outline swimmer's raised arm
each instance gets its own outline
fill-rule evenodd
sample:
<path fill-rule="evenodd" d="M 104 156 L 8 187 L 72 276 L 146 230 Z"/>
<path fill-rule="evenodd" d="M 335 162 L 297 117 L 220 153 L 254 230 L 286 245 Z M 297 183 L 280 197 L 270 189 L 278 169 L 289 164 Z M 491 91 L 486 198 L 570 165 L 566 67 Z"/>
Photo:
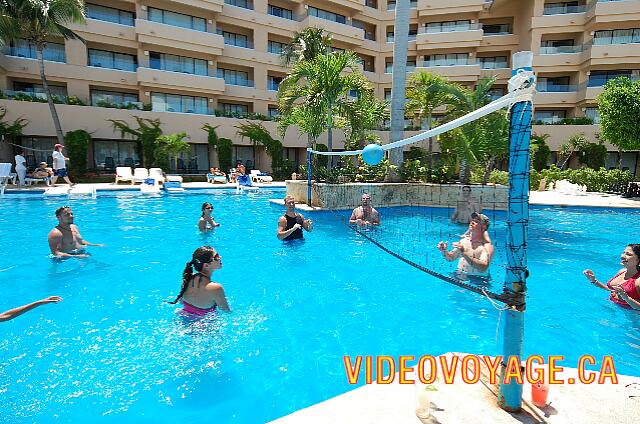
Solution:
<path fill-rule="evenodd" d="M 49 303 L 56 303 L 62 300 L 62 298 L 58 296 L 50 296 L 50 297 L 25 305 L 18 307 L 2 313 L 0 313 L 0 322 L 10 320 L 41 305 Z"/>

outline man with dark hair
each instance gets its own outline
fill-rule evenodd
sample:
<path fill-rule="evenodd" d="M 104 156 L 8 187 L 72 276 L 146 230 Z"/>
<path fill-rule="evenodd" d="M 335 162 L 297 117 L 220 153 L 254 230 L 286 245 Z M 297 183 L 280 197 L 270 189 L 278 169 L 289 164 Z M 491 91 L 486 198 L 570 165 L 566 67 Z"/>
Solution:
<path fill-rule="evenodd" d="M 93 244 L 83 239 L 76 225 L 74 225 L 74 216 L 72 210 L 69 206 L 64 206 L 57 209 L 55 214 L 58 219 L 59 223 L 48 235 L 48 242 L 52 254 L 57 257 L 88 257 L 83 247 L 90 246 L 104 246 L 101 244 Z"/>
<path fill-rule="evenodd" d="M 278 239 L 285 241 L 304 238 L 302 228 L 308 232 L 312 231 L 312 221 L 309 219 L 305 219 L 303 215 L 295 212 L 295 201 L 292 195 L 287 195 L 284 199 L 286 210 L 285 214 L 279 218 L 277 234 Z"/>
<path fill-rule="evenodd" d="M 471 195 L 471 187 L 467 184 L 462 186 L 461 194 L 456 204 L 451 220 L 452 223 L 469 224 L 472 213 L 480 213 L 482 210 L 478 202 Z"/>
<path fill-rule="evenodd" d="M 458 270 L 468 275 L 482 275 L 487 273 L 494 254 L 494 248 L 491 241 L 486 239 L 485 234 L 490 225 L 490 220 L 486 215 L 474 212 L 471 217 L 471 221 L 469 225 L 469 235 L 463 235 L 460 241 L 453 243 L 453 250 L 449 251 L 447 242 L 441 242 L 437 245 L 438 249 L 449 262 L 459 258 L 458 266 Z"/>

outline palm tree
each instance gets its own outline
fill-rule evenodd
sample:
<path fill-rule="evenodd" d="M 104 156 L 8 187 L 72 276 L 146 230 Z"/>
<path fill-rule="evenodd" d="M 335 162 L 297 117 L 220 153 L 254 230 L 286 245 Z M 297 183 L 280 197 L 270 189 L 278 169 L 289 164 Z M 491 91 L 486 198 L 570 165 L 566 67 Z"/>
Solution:
<path fill-rule="evenodd" d="M 574 134 L 568 141 L 560 146 L 558 154 L 558 164 L 562 157 L 563 162 L 559 167 L 560 169 L 564 169 L 574 152 L 579 151 L 586 145 L 590 142 L 589 141 L 584 134 Z"/>
<path fill-rule="evenodd" d="M 323 28 L 308 27 L 300 32 L 295 33 L 290 43 L 284 47 L 281 53 L 281 59 L 286 66 L 301 60 L 311 60 L 317 56 L 327 54 L 330 50 L 332 43 L 331 37 L 325 34 Z"/>
<path fill-rule="evenodd" d="M 406 98 L 406 68 L 408 44 L 410 0 L 397 0 L 395 9 L 394 42 L 392 89 L 391 112 L 391 122 L 390 141 L 393 142 L 403 139 L 405 119 L 404 106 Z M 403 148 L 396 148 L 389 151 L 389 157 L 391 164 L 399 168 L 402 162 Z M 396 179 L 396 175 L 391 175 L 391 179 Z"/>
<path fill-rule="evenodd" d="M 156 140 L 156 148 L 154 152 L 155 163 L 166 171 L 169 171 L 169 159 L 182 153 L 189 153 L 191 149 L 189 143 L 184 140 L 190 136 L 185 132 L 159 136 Z"/>
<path fill-rule="evenodd" d="M 431 129 L 433 111 L 438 107 L 449 104 L 450 95 L 447 91 L 448 81 L 441 76 L 424 72 L 419 72 L 414 74 L 409 78 L 406 96 L 408 100 L 406 107 L 408 113 L 412 114 L 423 121 L 422 127 L 427 130 Z M 430 137 L 428 142 L 429 164 L 431 170 L 433 167 L 433 137 Z"/>
<path fill-rule="evenodd" d="M 279 110 L 285 121 L 289 123 L 295 123 L 288 119 L 287 115 L 306 116 L 315 113 L 323 131 L 327 129 L 328 135 L 327 147 L 330 152 L 333 146 L 333 133 L 332 129 L 336 126 L 334 120 L 339 112 L 345 109 L 349 92 L 353 90 L 358 94 L 371 89 L 371 84 L 359 70 L 360 59 L 352 52 L 334 52 L 324 55 L 319 55 L 311 60 L 303 60 L 296 63 L 287 77 L 281 82 L 278 92 Z"/>
<path fill-rule="evenodd" d="M 387 103 L 379 100 L 374 96 L 373 91 L 367 91 L 355 97 L 356 99 L 347 101 L 341 114 L 346 137 L 345 144 L 345 149 L 352 150 L 363 148 L 365 144 L 372 142 L 378 141 L 379 137 L 371 131 L 375 128 L 388 117 Z"/>
<path fill-rule="evenodd" d="M 43 51 L 47 44 L 47 40 L 53 37 L 61 37 L 65 39 L 77 39 L 85 42 L 80 36 L 65 26 L 70 23 L 83 23 L 85 16 L 84 0 L 2 0 L 0 4 L 0 39 L 6 46 L 19 40 L 24 39 L 36 46 L 41 81 L 46 94 L 58 141 L 61 145 L 64 139 L 59 118 L 47 82 L 43 57 Z"/>

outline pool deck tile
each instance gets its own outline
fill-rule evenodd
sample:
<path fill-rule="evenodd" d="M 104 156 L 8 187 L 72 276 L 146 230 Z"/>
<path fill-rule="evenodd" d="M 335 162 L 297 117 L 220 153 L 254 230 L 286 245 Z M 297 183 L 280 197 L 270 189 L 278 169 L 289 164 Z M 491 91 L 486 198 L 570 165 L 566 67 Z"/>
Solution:
<path fill-rule="evenodd" d="M 523 410 L 516 414 L 508 413 L 497 406 L 497 387 L 487 383 L 485 373 L 480 383 L 467 384 L 462 381 L 459 367 L 453 384 L 444 384 L 441 379 L 434 384 L 438 390 L 432 393 L 431 403 L 432 413 L 430 418 L 420 419 L 415 415 L 414 384 L 399 384 L 399 373 L 392 384 L 375 384 L 366 385 L 273 421 L 269 424 L 309 424 L 314 423 L 349 424 L 353 423 L 364 424 L 477 423 L 514 424 L 518 423 L 583 424 L 614 422 L 624 424 L 637 423 L 640 412 L 640 377 L 618 375 L 618 384 L 612 384 L 608 378 L 604 384 L 574 384 L 552 385 L 549 392 L 548 405 L 543 408 L 538 408 L 528 402 L 532 388 L 526 382 L 523 389 Z M 558 376 L 565 381 L 571 377 L 578 381 L 576 368 L 565 368 Z M 442 356 L 450 358 L 454 355 L 465 356 L 460 353 L 448 353 Z"/>

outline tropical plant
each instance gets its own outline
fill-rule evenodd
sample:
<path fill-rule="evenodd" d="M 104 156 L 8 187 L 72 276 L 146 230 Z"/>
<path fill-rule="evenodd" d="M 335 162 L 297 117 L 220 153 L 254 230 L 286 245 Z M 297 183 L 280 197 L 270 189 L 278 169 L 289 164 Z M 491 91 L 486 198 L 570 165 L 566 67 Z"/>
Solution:
<path fill-rule="evenodd" d="M 283 64 L 288 65 L 295 63 L 301 60 L 311 60 L 318 56 L 327 54 L 330 50 L 332 43 L 331 37 L 325 34 L 323 28 L 308 27 L 299 32 L 295 32 L 291 42 L 282 49 L 281 56 Z"/>
<path fill-rule="evenodd" d="M 154 164 L 166 171 L 169 171 L 169 165 L 170 159 L 177 156 L 182 153 L 188 153 L 191 149 L 190 144 L 183 140 L 189 137 L 186 132 L 158 136 L 155 143 L 154 156 Z"/>
<path fill-rule="evenodd" d="M 484 166 L 484 171 L 482 183 L 486 185 L 490 174 L 499 160 L 508 158 L 509 154 L 509 122 L 505 111 L 499 110 L 481 119 L 476 128 L 475 140 L 471 147 L 474 152 L 478 160 Z"/>
<path fill-rule="evenodd" d="M 281 141 L 274 139 L 266 128 L 262 124 L 258 123 L 247 122 L 235 127 L 238 129 L 237 133 L 242 139 L 247 138 L 251 140 L 254 145 L 260 145 L 264 146 L 267 154 L 271 160 L 271 165 L 272 173 L 275 179 L 280 180 L 286 179 L 289 175 L 291 171 L 291 162 L 283 157 L 283 146 Z"/>
<path fill-rule="evenodd" d="M 281 136 L 284 137 L 287 129 L 291 126 L 297 126 L 301 132 L 307 134 L 307 147 L 316 148 L 317 138 L 323 133 L 325 121 L 323 117 L 315 111 L 313 105 L 299 104 L 292 108 L 288 113 L 280 115 L 280 119 L 278 123 L 278 130 Z"/>
<path fill-rule="evenodd" d="M 218 137 L 216 130 L 219 126 L 211 126 L 210 124 L 206 124 L 201 128 L 208 133 L 207 140 L 212 149 L 216 149 L 218 154 L 218 160 L 220 169 L 226 171 L 232 168 L 232 151 L 233 141 L 227 138 Z"/>
<path fill-rule="evenodd" d="M 85 176 L 87 169 L 87 158 L 88 150 L 92 137 L 88 132 L 82 129 L 67 132 L 64 138 L 64 144 L 66 148 L 70 163 L 70 167 L 76 176 Z"/>
<path fill-rule="evenodd" d="M 0 39 L 6 46 L 24 39 L 34 45 L 36 49 L 41 81 L 47 100 L 53 121 L 58 141 L 62 145 L 64 140 L 60 122 L 47 81 L 43 53 L 47 43 L 51 38 L 60 37 L 66 40 L 73 39 L 84 41 L 80 36 L 66 26 L 71 23 L 83 23 L 85 18 L 84 1 L 80 0 L 3 0 L 0 4 Z"/>
<path fill-rule="evenodd" d="M 421 182 L 426 181 L 427 177 L 427 167 L 422 164 L 420 160 L 416 159 L 408 159 L 403 162 L 399 172 L 401 177 L 404 181 L 411 182 Z"/>
<path fill-rule="evenodd" d="M 278 93 L 279 111 L 284 117 L 282 121 L 288 124 L 297 123 L 286 117 L 291 115 L 307 117 L 315 113 L 320 122 L 311 126 L 315 129 L 318 124 L 322 124 L 322 129 L 327 131 L 327 145 L 330 152 L 333 148 L 333 130 L 335 126 L 335 115 L 347 108 L 348 96 L 349 91 L 355 91 L 357 95 L 371 89 L 371 84 L 359 70 L 359 58 L 352 52 L 334 52 L 324 55 L 319 55 L 311 60 L 298 61 L 293 67 L 288 76 L 280 83 Z M 329 168 L 333 165 L 330 159 Z"/>
<path fill-rule="evenodd" d="M 604 87 L 604 91 L 597 97 L 601 129 L 601 135 L 603 139 L 618 147 L 621 151 L 628 150 L 636 150 L 640 149 L 640 107 L 640 81 L 632 81 L 625 77 L 620 77 L 607 82 Z"/>
<path fill-rule="evenodd" d="M 547 167 L 551 153 L 550 149 L 546 142 L 546 140 L 551 136 L 548 134 L 532 134 L 531 137 L 530 151 L 531 155 L 531 165 L 536 171 L 540 171 Z"/>
<path fill-rule="evenodd" d="M 432 115 L 434 110 L 439 107 L 448 104 L 450 97 L 446 89 L 448 85 L 448 81 L 441 76 L 425 72 L 417 72 L 410 77 L 408 83 L 406 96 L 408 101 L 406 105 L 406 112 L 422 121 L 422 128 L 427 130 L 432 128 Z M 429 137 L 428 148 L 429 166 L 433 168 L 433 137 Z"/>
<path fill-rule="evenodd" d="M 8 112 L 6 108 L 0 105 L 0 135 L 6 139 L 13 140 L 18 136 L 22 135 L 22 130 L 28 125 L 29 121 L 23 118 L 18 118 L 11 123 L 4 121 L 5 116 Z"/>
<path fill-rule="evenodd" d="M 144 166 L 148 168 L 154 166 L 155 162 L 156 139 L 162 135 L 161 122 L 159 119 L 150 119 L 134 116 L 139 128 L 132 128 L 126 121 L 109 119 L 114 129 L 120 131 L 121 137 L 128 135 L 133 137 L 136 143 L 137 150 L 141 155 Z"/>
<path fill-rule="evenodd" d="M 586 165 L 590 168 L 596 170 L 605 167 L 606 160 L 607 156 L 607 148 L 600 139 L 596 143 L 588 142 L 582 145 L 580 151 L 580 155 L 578 156 L 579 162 Z"/>
<path fill-rule="evenodd" d="M 589 140 L 582 134 L 576 134 L 571 136 L 567 142 L 560 145 L 558 153 L 558 161 L 556 165 L 560 164 L 559 167 L 560 169 L 564 169 L 574 152 L 582 150 L 583 146 L 589 143 Z"/>
<path fill-rule="evenodd" d="M 355 99 L 348 99 L 341 110 L 341 116 L 337 120 L 342 122 L 337 125 L 344 129 L 345 135 L 345 150 L 355 150 L 363 148 L 366 144 L 379 142 L 379 137 L 371 131 L 388 118 L 387 104 L 377 99 L 374 95 L 373 90 L 367 90 L 358 95 Z"/>

